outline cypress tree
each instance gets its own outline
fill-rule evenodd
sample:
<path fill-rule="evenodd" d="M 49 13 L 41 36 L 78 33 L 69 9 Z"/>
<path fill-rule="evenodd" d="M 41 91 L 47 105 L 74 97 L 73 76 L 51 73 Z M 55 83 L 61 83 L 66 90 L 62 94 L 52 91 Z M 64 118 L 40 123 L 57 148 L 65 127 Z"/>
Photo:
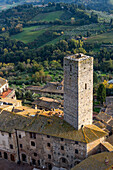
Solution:
<path fill-rule="evenodd" d="M 102 105 L 103 103 L 104 101 L 105 103 L 106 97 L 106 89 L 104 85 L 105 84 L 100 84 L 97 92 L 97 99 Z"/>

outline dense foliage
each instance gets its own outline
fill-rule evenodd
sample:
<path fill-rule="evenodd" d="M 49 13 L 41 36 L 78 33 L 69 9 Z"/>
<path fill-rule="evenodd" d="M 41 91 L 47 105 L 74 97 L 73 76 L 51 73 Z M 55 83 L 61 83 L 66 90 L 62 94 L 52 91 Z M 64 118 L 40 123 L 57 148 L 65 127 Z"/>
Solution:
<path fill-rule="evenodd" d="M 104 101 L 105 103 L 106 97 L 106 89 L 104 85 L 102 84 L 100 84 L 97 92 L 97 99 L 102 105 L 103 103 Z"/>

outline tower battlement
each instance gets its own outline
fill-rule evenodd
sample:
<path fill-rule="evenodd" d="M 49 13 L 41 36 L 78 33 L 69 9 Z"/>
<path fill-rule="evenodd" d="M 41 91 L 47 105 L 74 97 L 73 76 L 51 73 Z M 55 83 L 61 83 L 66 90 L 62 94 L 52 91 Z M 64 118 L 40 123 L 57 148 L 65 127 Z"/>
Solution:
<path fill-rule="evenodd" d="M 65 57 L 64 60 L 64 119 L 69 123 L 76 129 L 80 129 L 82 125 L 85 125 L 92 124 L 92 120 L 93 102 L 93 58 L 89 56 L 79 53 L 77 54 Z"/>
<path fill-rule="evenodd" d="M 75 61 L 80 61 L 85 60 L 92 57 L 85 55 L 81 53 L 77 53 L 75 54 L 70 56 L 64 57 L 67 59 Z"/>

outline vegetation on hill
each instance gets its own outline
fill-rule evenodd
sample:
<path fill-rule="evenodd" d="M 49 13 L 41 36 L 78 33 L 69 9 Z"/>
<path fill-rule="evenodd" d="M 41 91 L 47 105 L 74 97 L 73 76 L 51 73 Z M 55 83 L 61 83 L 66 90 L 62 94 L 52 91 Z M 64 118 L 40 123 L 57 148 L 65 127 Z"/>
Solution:
<path fill-rule="evenodd" d="M 113 0 L 94 0 L 96 1 L 92 0 L 86 0 L 88 1 L 84 0 L 69 0 L 63 1 L 65 0 L 58 0 L 60 1 L 56 0 L 45 0 L 44 2 L 45 4 L 51 2 L 51 3 L 55 2 L 55 3 L 59 2 L 70 3 L 74 3 L 80 5 L 82 5 L 89 9 L 92 9 L 100 11 L 100 10 L 103 11 L 108 11 L 109 12 L 113 10 Z"/>
<path fill-rule="evenodd" d="M 41 85 L 46 83 L 49 81 L 61 81 L 63 77 L 63 59 L 66 55 L 70 55 L 79 52 L 84 53 L 90 55 L 94 57 L 94 68 L 96 76 L 94 74 L 94 94 L 97 95 L 97 91 L 100 83 L 102 83 L 105 78 L 107 81 L 112 78 L 113 68 L 113 51 L 112 47 L 113 43 L 112 38 L 113 40 L 113 16 L 107 13 L 99 12 L 92 10 L 86 10 L 83 5 L 68 4 L 62 3 L 57 4 L 53 3 L 49 3 L 47 7 L 38 7 L 31 4 L 20 5 L 2 12 L 0 14 L 0 76 L 7 78 L 11 86 L 15 85 L 18 89 L 18 86 L 23 87 L 29 85 Z M 110 89 L 108 94 L 111 94 Z M 25 93 L 24 99 L 27 94 Z M 108 75 L 105 75 L 107 71 Z"/>

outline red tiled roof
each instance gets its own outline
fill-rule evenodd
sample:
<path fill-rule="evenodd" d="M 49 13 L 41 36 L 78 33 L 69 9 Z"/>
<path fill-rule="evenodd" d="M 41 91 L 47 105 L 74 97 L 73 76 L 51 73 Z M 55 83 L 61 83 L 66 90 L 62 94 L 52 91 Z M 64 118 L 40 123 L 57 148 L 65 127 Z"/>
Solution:
<path fill-rule="evenodd" d="M 1 98 L 5 98 L 7 96 L 11 93 L 12 89 L 8 89 L 7 91 L 3 92 Z"/>

